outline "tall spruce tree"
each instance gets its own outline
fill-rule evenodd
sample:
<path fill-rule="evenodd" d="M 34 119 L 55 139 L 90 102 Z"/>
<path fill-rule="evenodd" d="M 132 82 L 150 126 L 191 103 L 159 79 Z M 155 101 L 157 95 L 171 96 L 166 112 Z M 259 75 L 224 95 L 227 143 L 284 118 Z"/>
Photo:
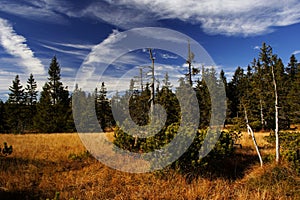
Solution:
<path fill-rule="evenodd" d="M 43 90 L 41 93 L 41 98 L 38 107 L 36 119 L 36 124 L 38 129 L 43 130 L 43 132 L 63 132 L 74 131 L 68 129 L 73 125 L 70 125 L 71 111 L 70 99 L 68 90 L 64 87 L 61 81 L 60 66 L 57 60 L 56 56 L 54 56 L 50 64 L 48 72 L 49 77 L 48 78 L 48 82 L 44 84 Z M 44 127 L 45 123 L 48 123 L 48 126 Z M 46 109 L 49 112 L 45 112 Z"/>
<path fill-rule="evenodd" d="M 3 133 L 7 131 L 6 117 L 5 106 L 4 102 L 0 99 L 0 133 Z"/>
<path fill-rule="evenodd" d="M 294 54 L 292 56 L 291 54 L 290 60 L 288 64 L 288 68 L 287 66 L 286 71 L 290 77 L 292 81 L 293 81 L 297 72 L 297 64 L 298 66 L 297 60 Z"/>
<path fill-rule="evenodd" d="M 4 104 L 2 100 L 0 98 L 0 133 L 4 132 Z"/>
<path fill-rule="evenodd" d="M 167 116 L 167 118 L 165 126 L 168 126 L 172 124 L 172 123 L 179 122 L 180 120 L 180 108 L 179 103 L 176 96 L 175 95 L 172 90 L 172 85 L 169 79 L 169 77 L 168 73 L 166 73 L 164 79 L 162 80 L 163 84 L 161 90 L 159 90 L 156 94 L 157 103 L 162 106 L 163 106 L 166 112 Z"/>
<path fill-rule="evenodd" d="M 32 129 L 33 127 L 33 119 L 36 113 L 36 107 L 38 91 L 37 90 L 37 84 L 32 74 L 30 74 L 30 76 L 27 81 L 27 84 L 25 90 L 25 99 L 27 120 L 26 120 L 28 124 L 27 126 L 28 129 Z"/>
<path fill-rule="evenodd" d="M 104 82 L 102 82 L 99 92 L 97 88 L 95 89 L 96 107 L 96 112 L 98 120 L 103 131 L 104 129 L 104 132 L 106 128 L 108 128 L 112 127 L 113 124 L 115 124 L 113 119 L 110 102 L 108 98 L 107 97 L 107 90 Z"/>
<path fill-rule="evenodd" d="M 25 101 L 24 95 L 24 91 L 23 87 L 20 82 L 19 75 L 16 75 L 15 79 L 12 82 L 12 86 L 9 87 L 10 92 L 9 96 L 8 101 L 10 104 L 24 104 L 24 99 Z"/>
<path fill-rule="evenodd" d="M 50 85 L 46 84 L 43 87 L 43 91 L 42 89 L 41 94 L 39 102 L 37 105 L 37 113 L 34 118 L 34 125 L 36 129 L 43 133 L 46 133 L 53 132 L 55 128 L 54 119 L 53 120 L 54 114 L 53 105 L 52 105 L 49 86 Z"/>
<path fill-rule="evenodd" d="M 30 106 L 34 106 L 37 102 L 37 97 L 38 93 L 37 88 L 37 84 L 33 76 L 33 74 L 30 74 L 30 76 L 27 81 L 27 84 L 25 89 L 26 103 L 26 104 Z"/>
<path fill-rule="evenodd" d="M 24 105 L 25 101 L 24 89 L 20 82 L 19 75 L 16 75 L 15 79 L 12 82 L 12 86 L 9 87 L 10 93 L 9 92 L 8 105 L 8 110 L 9 114 L 8 123 L 11 131 L 17 133 L 21 133 L 25 130 L 25 126 Z"/>
<path fill-rule="evenodd" d="M 296 69 L 295 78 L 294 76 L 293 81 L 290 81 L 290 85 L 289 90 L 287 96 L 287 100 L 289 108 L 288 111 L 290 118 L 292 124 L 295 124 L 300 123 L 300 64 L 298 63 L 296 64 L 292 64 L 297 66 L 297 71 Z M 292 79 L 290 76 L 289 80 L 291 80 Z M 294 62 L 298 62 L 296 60 L 296 58 Z M 291 60 L 289 65 L 291 65 Z"/>

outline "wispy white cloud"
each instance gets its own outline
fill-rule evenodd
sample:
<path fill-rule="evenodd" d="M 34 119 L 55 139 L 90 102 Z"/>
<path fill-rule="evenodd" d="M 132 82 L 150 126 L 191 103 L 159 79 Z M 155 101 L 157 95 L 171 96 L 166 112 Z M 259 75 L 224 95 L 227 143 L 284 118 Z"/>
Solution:
<path fill-rule="evenodd" d="M 263 0 L 246 0 L 242 1 L 226 0 L 221 1 L 217 0 L 204 0 L 200 1 L 196 0 L 176 0 L 178 1 L 168 0 L 163 1 L 157 0 L 126 0 L 114 1 L 108 0 L 106 1 L 115 6 L 121 6 L 125 9 L 128 7 L 144 11 L 144 13 L 154 13 L 152 16 L 157 19 L 179 19 L 186 22 L 198 24 L 202 27 L 204 31 L 211 34 L 242 35 L 246 36 L 251 35 L 257 35 L 272 32 L 276 26 L 286 26 L 300 22 L 300 15 L 299 11 L 300 7 L 300 2 L 296 0 L 288 0 L 284 1 L 278 0 L 271 1 Z"/>
<path fill-rule="evenodd" d="M 61 13 L 56 11 L 57 10 L 53 7 L 58 5 L 57 9 L 59 8 L 63 8 L 65 3 L 64 4 L 62 0 L 59 4 L 54 4 L 54 1 L 44 0 L 33 0 L 31 1 L 27 0 L 20 2 L 21 1 L 5 0 L 1 0 L 0 9 L 0 11 L 19 16 L 32 20 L 39 21 L 44 21 L 52 23 L 65 23 L 66 19 L 63 17 Z"/>
<path fill-rule="evenodd" d="M 96 45 L 86 44 L 79 44 L 63 43 L 52 43 L 54 44 L 65 47 L 68 47 L 80 50 L 90 50 Z"/>
<path fill-rule="evenodd" d="M 294 50 L 296 51 L 292 52 L 292 54 L 297 55 L 295 54 L 300 54 L 300 50 Z"/>
<path fill-rule="evenodd" d="M 178 19 L 188 23 L 197 24 L 208 34 L 241 35 L 246 36 L 263 34 L 272 32 L 278 27 L 292 25 L 300 22 L 300 2 L 297 0 L 275 0 L 271 1 L 267 0 L 245 0 L 241 1 L 229 0 L 169 0 L 117 0 L 91 1 L 83 6 L 77 6 L 77 2 L 52 0 L 25 0 L 21 3 L 15 0 L 2 0 L 0 7 L 0 11 L 9 13 L 35 20 L 50 21 L 56 23 L 61 23 L 68 20 L 62 16 L 77 18 L 86 17 L 103 21 L 121 28 L 127 29 L 136 27 L 151 26 L 159 25 L 160 20 L 169 19 Z"/>
<path fill-rule="evenodd" d="M 179 56 L 170 55 L 166 53 L 162 54 L 161 53 L 161 57 L 165 59 L 177 59 L 178 57 Z"/>
<path fill-rule="evenodd" d="M 51 46 L 43 44 L 44 45 L 40 45 L 43 46 L 45 48 L 50 49 L 56 52 L 59 52 L 73 55 L 82 57 L 83 58 L 88 54 L 81 51 L 67 50 L 66 50 Z"/>
<path fill-rule="evenodd" d="M 143 26 L 152 26 L 156 24 L 155 13 L 150 14 L 143 9 L 139 9 L 134 6 L 118 5 L 111 1 L 109 2 L 102 1 L 98 1 L 91 4 L 87 7 L 79 12 L 82 18 L 84 16 L 99 19 L 108 23 L 125 29 L 138 27 Z M 70 15 L 74 17 L 78 17 L 78 12 L 74 11 L 75 12 L 69 12 Z"/>
<path fill-rule="evenodd" d="M 123 90 L 128 89 L 130 79 L 139 76 L 139 68 L 143 68 L 144 76 L 147 77 L 146 74 L 151 69 L 146 67 L 151 66 L 151 61 L 147 50 L 142 47 L 133 45 L 132 44 L 143 39 L 148 40 L 149 44 L 154 45 L 157 43 L 164 43 L 166 39 L 160 40 L 158 36 L 157 30 L 152 30 L 151 34 L 142 33 L 143 31 L 150 32 L 146 30 L 140 30 L 140 29 L 135 32 L 128 31 L 126 32 L 121 32 L 115 30 L 102 42 L 94 47 L 91 52 L 87 57 L 82 66 L 78 71 L 76 81 L 83 90 L 90 91 L 95 88 L 98 82 L 103 81 L 107 84 L 108 90 Z M 155 62 L 156 67 L 155 72 L 158 80 L 162 80 L 166 72 L 168 72 L 171 80 L 176 84 L 179 76 L 183 76 L 183 72 L 184 68 L 177 66 L 168 65 Z M 158 54 L 159 56 L 164 55 L 175 60 L 175 56 L 164 53 L 160 51 L 154 51 L 152 55 Z M 185 39 L 177 37 L 177 40 L 171 40 L 169 43 L 187 42 L 186 37 Z M 168 35 L 172 38 L 172 33 Z M 133 48 L 137 46 L 137 50 Z M 147 82 L 146 78 L 145 78 L 144 82 Z M 161 32 L 165 35 L 167 33 Z M 153 34 L 155 31 L 157 34 Z M 176 38 L 174 34 L 174 38 Z"/>
<path fill-rule="evenodd" d="M 16 33 L 11 25 L 7 20 L 0 18 L 0 44 L 4 49 L 7 53 L 14 57 L 15 57 L 15 62 L 19 65 L 23 67 L 25 67 L 25 71 L 28 72 L 36 74 L 44 74 L 45 72 L 44 67 L 39 59 L 34 56 L 34 52 L 30 49 L 26 43 L 26 38 Z"/>
<path fill-rule="evenodd" d="M 255 45 L 253 49 L 256 50 L 260 50 L 260 46 L 257 45 L 256 47 Z"/>

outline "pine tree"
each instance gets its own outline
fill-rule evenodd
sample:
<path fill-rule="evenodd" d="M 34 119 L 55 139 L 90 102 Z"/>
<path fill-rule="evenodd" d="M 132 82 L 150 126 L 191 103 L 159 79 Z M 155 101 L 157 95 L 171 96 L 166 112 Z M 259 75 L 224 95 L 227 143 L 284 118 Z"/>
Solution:
<path fill-rule="evenodd" d="M 26 124 L 25 122 L 24 109 L 25 98 L 23 86 L 21 85 L 20 80 L 18 75 L 17 74 L 15 78 L 12 82 L 12 86 L 9 87 L 10 92 L 8 100 L 8 110 L 9 114 L 8 123 L 10 128 L 12 132 L 21 133 L 24 131 Z"/>
<path fill-rule="evenodd" d="M 298 66 L 297 60 L 294 54 L 290 57 L 290 60 L 288 64 L 288 67 L 286 69 L 287 74 L 290 76 L 291 80 L 292 81 L 293 81 L 297 72 L 297 64 Z"/>
<path fill-rule="evenodd" d="M 44 86 L 41 95 L 42 96 L 40 100 L 37 112 L 36 124 L 37 128 L 41 129 L 45 132 L 68 132 L 74 130 L 74 124 L 70 122 L 72 118 L 71 107 L 71 102 L 67 88 L 64 88 L 63 83 L 59 80 L 61 79 L 60 70 L 60 66 L 57 60 L 55 55 L 51 62 L 48 72 L 49 76 L 48 81 Z M 50 109 L 49 113 L 45 113 L 45 109 L 46 110 Z M 48 123 L 47 128 L 44 128 L 45 123 Z"/>
<path fill-rule="evenodd" d="M 53 105 L 52 105 L 50 92 L 49 85 L 47 84 L 45 84 L 41 93 L 41 96 L 38 104 L 37 105 L 37 113 L 34 118 L 34 125 L 36 129 L 43 133 L 47 133 L 54 132 L 55 126 L 53 116 L 54 118 L 54 112 Z"/>
<path fill-rule="evenodd" d="M 114 124 L 115 124 L 113 119 L 110 102 L 108 98 L 107 97 L 107 90 L 104 82 L 102 82 L 101 87 L 99 91 L 99 94 L 97 88 L 95 90 L 96 105 L 96 109 L 97 117 L 103 131 L 107 128 L 113 127 L 111 126 Z"/>
<path fill-rule="evenodd" d="M 172 86 L 171 81 L 170 83 L 168 72 L 166 72 L 163 81 L 162 79 L 163 85 L 162 89 L 165 90 L 163 89 L 171 90 Z"/>
<path fill-rule="evenodd" d="M 30 76 L 27 81 L 27 84 L 25 89 L 26 107 L 27 108 L 26 111 L 27 118 L 28 128 L 33 128 L 33 119 L 36 113 L 36 107 L 38 91 L 37 90 L 37 84 L 32 74 L 30 74 Z"/>
<path fill-rule="evenodd" d="M 60 98 L 60 93 L 62 89 L 62 82 L 60 81 L 61 77 L 60 72 L 60 67 L 58 62 L 56 56 L 54 56 L 51 62 L 48 72 L 49 76 L 48 79 L 49 80 L 48 83 L 50 91 L 51 96 L 52 104 L 55 105 L 59 102 Z"/>
<path fill-rule="evenodd" d="M 79 133 L 89 132 L 90 133 L 95 132 L 99 132 L 100 127 L 95 116 L 95 96 L 94 94 L 90 94 L 86 95 L 86 93 L 77 87 L 79 86 L 77 84 L 76 86 L 72 96 L 72 108 L 74 119 L 76 124 L 76 128 Z"/>
<path fill-rule="evenodd" d="M 25 89 L 26 103 L 28 105 L 32 106 L 36 104 L 37 102 L 37 97 L 38 93 L 37 88 L 37 84 L 32 74 L 31 73 L 29 79 L 28 77 L 27 85 Z"/>
<path fill-rule="evenodd" d="M 172 86 L 170 82 L 168 73 L 166 73 L 164 79 L 162 80 L 163 84 L 162 89 L 157 92 L 156 95 L 156 99 L 158 104 L 162 106 L 165 110 L 167 115 L 167 120 L 165 125 L 166 127 L 172 124 L 172 123 L 179 122 L 180 114 L 180 108 L 179 103 L 176 96 L 173 92 L 172 90 Z"/>
<path fill-rule="evenodd" d="M 9 87 L 10 92 L 8 102 L 11 104 L 24 104 L 24 99 L 25 101 L 24 95 L 24 91 L 23 87 L 20 82 L 19 75 L 16 75 L 15 80 L 14 78 L 12 86 Z"/>
<path fill-rule="evenodd" d="M 291 83 L 290 85 L 291 85 L 287 95 L 287 100 L 289 108 L 288 110 L 289 112 L 291 123 L 294 124 L 300 123 L 300 65 L 298 64 L 296 65 L 298 65 L 296 74 L 295 75 L 294 79 Z"/>
<path fill-rule="evenodd" d="M 275 107 L 269 106 L 274 104 L 274 93 L 273 80 L 272 71 L 271 69 L 273 65 L 272 61 L 273 53 L 272 47 L 268 45 L 264 42 L 261 48 L 259 56 L 259 61 L 261 65 L 261 69 L 260 74 L 258 74 L 260 86 L 260 100 L 261 118 L 262 128 L 265 129 L 269 129 L 274 128 L 274 108 Z"/>
<path fill-rule="evenodd" d="M 229 90 L 228 86 L 227 79 L 225 75 L 225 72 L 222 70 L 221 69 L 220 76 L 220 80 L 221 80 L 220 84 L 224 84 L 223 85 L 225 89 L 226 97 L 227 106 L 226 113 L 226 119 L 224 125 L 224 126 L 231 120 L 229 119 L 230 117 L 231 112 L 229 108 L 231 108 L 228 106 L 232 103 L 231 102 L 228 97 L 228 92 L 229 94 L 228 88 Z"/>
<path fill-rule="evenodd" d="M 239 115 L 239 107 L 241 99 L 242 83 L 242 82 L 244 78 L 244 70 L 240 67 L 238 67 L 235 71 L 235 72 L 231 81 L 228 85 L 228 91 L 227 96 L 230 102 L 229 107 L 231 111 L 230 117 L 233 118 L 238 117 Z"/>
<path fill-rule="evenodd" d="M 6 126 L 6 118 L 5 114 L 6 116 L 5 109 L 5 105 L 1 99 L 0 100 L 0 133 L 4 133 L 5 132 L 7 127 Z"/>

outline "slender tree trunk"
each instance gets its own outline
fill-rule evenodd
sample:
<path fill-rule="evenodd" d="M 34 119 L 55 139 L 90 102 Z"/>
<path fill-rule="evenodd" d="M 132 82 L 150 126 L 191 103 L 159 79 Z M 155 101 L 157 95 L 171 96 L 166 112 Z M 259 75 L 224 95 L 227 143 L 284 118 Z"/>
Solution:
<path fill-rule="evenodd" d="M 263 111 L 262 99 L 260 99 L 260 110 L 261 120 L 262 128 L 264 131 L 265 123 Z"/>
<path fill-rule="evenodd" d="M 144 69 L 140 68 L 140 82 L 141 92 L 143 92 L 143 70 Z"/>
<path fill-rule="evenodd" d="M 260 161 L 260 165 L 263 166 L 263 161 L 258 147 L 255 137 L 254 133 L 250 125 L 248 120 L 247 111 L 244 105 L 243 106 L 244 108 L 245 118 L 247 129 L 248 135 L 251 135 L 254 145 L 258 155 Z"/>
<path fill-rule="evenodd" d="M 150 102 L 151 108 L 150 106 L 151 110 L 151 114 L 153 114 L 154 108 L 154 99 L 155 95 L 154 86 L 155 79 L 154 74 L 154 60 L 152 52 L 152 49 L 149 48 L 150 60 L 151 58 L 152 64 L 151 68 L 152 76 L 151 74 L 152 78 L 151 76 L 152 81 L 151 86 L 151 93 Z"/>
<path fill-rule="evenodd" d="M 276 146 L 276 161 L 278 164 L 280 157 L 280 151 L 279 136 L 279 132 L 278 115 L 278 100 L 277 87 L 275 77 L 274 71 L 274 67 L 272 64 L 272 69 L 273 83 L 274 87 L 275 101 L 275 130 Z"/>
<path fill-rule="evenodd" d="M 193 54 L 191 51 L 190 45 L 190 41 L 188 41 L 188 57 L 186 63 L 187 61 L 188 67 L 188 75 L 187 73 L 189 85 L 192 87 L 193 86 L 192 75 L 192 63 L 194 55 Z"/>

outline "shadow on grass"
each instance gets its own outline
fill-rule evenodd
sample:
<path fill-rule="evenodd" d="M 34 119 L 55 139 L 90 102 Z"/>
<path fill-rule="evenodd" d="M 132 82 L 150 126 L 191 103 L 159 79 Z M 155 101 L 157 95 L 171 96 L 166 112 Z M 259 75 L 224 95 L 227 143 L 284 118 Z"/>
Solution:
<path fill-rule="evenodd" d="M 210 160 L 207 165 L 196 168 L 189 169 L 179 172 L 186 177 L 186 181 L 189 183 L 198 178 L 205 178 L 211 180 L 219 178 L 224 179 L 230 181 L 234 181 L 238 179 L 242 179 L 245 175 L 248 169 L 249 169 L 255 165 L 260 165 L 259 161 L 258 156 L 252 153 L 252 149 L 245 149 L 241 150 L 237 150 L 233 155 L 220 159 L 216 160 Z M 245 151 L 249 151 L 249 153 L 245 153 Z M 162 175 L 165 173 L 163 171 Z"/>
<path fill-rule="evenodd" d="M 40 199 L 40 195 L 35 193 L 36 192 L 30 191 L 0 191 L 0 199 L 3 200 L 29 200 Z"/>
<path fill-rule="evenodd" d="M 88 165 L 89 165 L 90 161 L 94 160 L 91 156 L 89 157 L 84 158 L 86 159 L 80 159 L 76 160 L 72 159 L 61 160 L 56 162 L 52 161 L 49 161 L 45 159 L 32 159 L 17 157 L 0 157 L 0 171 L 18 172 L 31 167 L 32 168 L 41 172 L 43 172 L 43 170 L 51 170 L 55 172 L 60 172 L 72 170 L 79 170 Z"/>
<path fill-rule="evenodd" d="M 0 170 L 4 175 L 0 180 L 0 200 L 7 199 L 11 200 L 12 199 L 16 200 L 21 199 L 46 199 L 50 197 L 54 197 L 56 191 L 55 187 L 45 190 L 41 191 L 40 184 L 44 175 L 48 176 L 54 173 L 59 173 L 77 170 L 80 170 L 96 160 L 89 157 L 82 160 L 77 160 L 69 159 L 63 160 L 56 162 L 44 160 L 34 159 L 30 159 L 15 157 L 4 157 L 0 159 Z M 7 185 L 6 180 L 10 180 L 10 176 L 17 177 Z M 16 189 L 14 185 L 19 186 Z"/>

